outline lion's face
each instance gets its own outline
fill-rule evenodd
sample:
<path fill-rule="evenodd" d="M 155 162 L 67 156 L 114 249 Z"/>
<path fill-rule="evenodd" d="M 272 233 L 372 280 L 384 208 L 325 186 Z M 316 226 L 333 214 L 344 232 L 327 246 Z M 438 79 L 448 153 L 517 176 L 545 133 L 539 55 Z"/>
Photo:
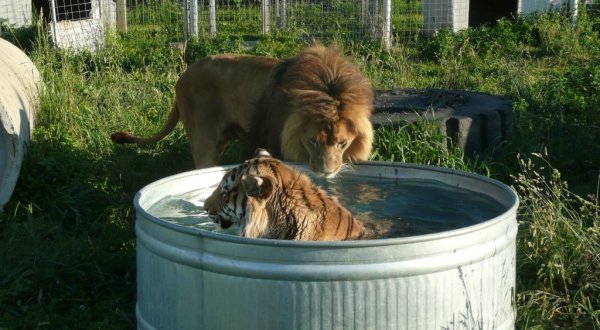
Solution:
<path fill-rule="evenodd" d="M 309 163 L 311 170 L 317 173 L 321 173 L 327 177 L 334 177 L 340 170 L 344 160 L 344 154 L 349 146 L 353 143 L 356 135 L 351 125 L 344 121 L 332 122 L 320 122 L 308 121 L 306 125 L 302 142 L 309 156 Z"/>

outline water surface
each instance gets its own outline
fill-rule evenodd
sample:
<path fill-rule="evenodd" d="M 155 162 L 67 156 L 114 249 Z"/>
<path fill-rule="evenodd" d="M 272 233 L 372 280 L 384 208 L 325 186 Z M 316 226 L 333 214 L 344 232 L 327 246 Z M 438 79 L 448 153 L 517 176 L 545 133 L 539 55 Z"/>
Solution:
<path fill-rule="evenodd" d="M 502 206 L 495 200 L 485 195 L 431 180 L 409 179 L 397 179 L 344 174 L 331 180 L 312 178 L 315 183 L 334 196 L 359 219 L 393 221 L 392 237 L 400 237 L 433 233 L 470 226 L 496 217 L 504 211 Z M 207 214 L 202 208 L 204 200 L 212 193 L 216 185 L 173 196 L 167 196 L 149 208 L 147 212 L 173 224 L 236 235 L 237 230 L 235 226 L 224 230 L 209 220 Z"/>

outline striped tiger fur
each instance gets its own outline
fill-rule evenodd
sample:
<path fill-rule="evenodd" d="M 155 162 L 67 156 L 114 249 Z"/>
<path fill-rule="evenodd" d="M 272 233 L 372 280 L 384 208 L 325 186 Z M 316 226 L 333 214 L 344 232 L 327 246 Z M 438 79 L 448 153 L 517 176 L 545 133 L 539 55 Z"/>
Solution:
<path fill-rule="evenodd" d="M 390 226 L 387 222 L 364 222 L 358 220 L 333 197 L 329 196 L 320 188 L 313 184 L 309 177 L 273 158 L 266 150 L 257 149 L 255 157 L 232 169 L 225 174 L 219 185 L 205 201 L 204 206 L 212 220 L 223 228 L 227 228 L 234 224 L 239 225 L 239 235 L 244 237 L 276 239 L 325 241 L 367 239 L 380 237 L 389 230 Z"/>

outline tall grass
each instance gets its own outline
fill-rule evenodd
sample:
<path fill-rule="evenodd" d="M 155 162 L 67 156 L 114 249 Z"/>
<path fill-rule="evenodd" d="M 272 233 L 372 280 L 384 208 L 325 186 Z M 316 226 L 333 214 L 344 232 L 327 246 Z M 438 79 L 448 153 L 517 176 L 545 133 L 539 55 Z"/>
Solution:
<path fill-rule="evenodd" d="M 425 120 L 421 120 L 413 123 L 407 122 L 395 128 L 382 127 L 375 130 L 375 146 L 372 156 L 373 160 L 380 160 L 431 165 L 446 167 L 466 171 L 474 171 L 490 176 L 490 161 L 481 161 L 478 156 L 467 158 L 461 148 L 452 144 L 451 139 L 440 132 L 435 123 Z"/>
<path fill-rule="evenodd" d="M 44 87 L 34 135 L 12 198 L 0 217 L 0 328 L 133 328 L 135 321 L 135 247 L 133 195 L 143 186 L 159 178 L 193 168 L 182 127 L 158 144 L 144 147 L 116 146 L 109 141 L 110 132 L 123 129 L 146 135 L 159 129 L 171 106 L 175 81 L 188 64 L 205 55 L 222 52 L 241 52 L 282 57 L 296 53 L 304 45 L 294 33 L 259 38 L 256 49 L 245 49 L 240 38 L 219 35 L 216 39 L 201 39 L 188 44 L 185 52 L 169 47 L 169 35 L 153 32 L 151 39 L 143 29 L 111 36 L 105 49 L 95 54 L 70 54 L 49 45 L 45 31 L 33 31 L 37 37 L 30 44 L 30 33 L 7 35 L 11 40 L 27 49 L 43 75 Z M 600 329 L 600 241 L 598 195 L 600 160 L 600 35 L 600 18 L 583 12 L 576 27 L 565 16 L 549 15 L 531 19 L 519 18 L 501 20 L 496 26 L 471 29 L 458 33 L 440 32 L 437 36 L 394 47 L 388 54 L 375 44 L 338 40 L 346 54 L 355 59 L 378 88 L 409 87 L 437 87 L 489 92 L 510 97 L 514 105 L 513 136 L 495 151 L 471 159 L 450 144 L 430 122 L 422 121 L 393 128 L 377 129 L 374 159 L 432 164 L 476 172 L 501 179 L 514 187 L 520 196 L 517 274 L 517 328 L 577 328 Z M 238 161 L 231 155 L 223 161 Z"/>
<path fill-rule="evenodd" d="M 526 157 L 518 156 L 519 171 L 513 175 L 514 186 L 520 198 L 521 206 L 519 210 L 520 226 L 520 236 L 517 249 L 519 255 L 518 260 L 518 291 L 517 295 L 519 324 L 526 328 L 530 326 L 544 328 L 598 328 L 600 324 L 600 299 L 598 295 L 600 290 L 600 208 L 596 200 L 585 199 L 569 191 L 567 183 L 563 181 L 559 172 L 549 164 L 545 154 L 534 153 Z"/>

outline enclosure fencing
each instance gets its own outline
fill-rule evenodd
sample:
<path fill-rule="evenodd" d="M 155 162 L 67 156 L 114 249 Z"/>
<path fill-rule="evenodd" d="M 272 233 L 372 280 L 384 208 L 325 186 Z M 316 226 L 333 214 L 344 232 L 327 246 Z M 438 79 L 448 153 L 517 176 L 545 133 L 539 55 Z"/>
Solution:
<path fill-rule="evenodd" d="M 182 10 L 183 39 L 198 37 L 215 36 L 219 34 L 235 35 L 251 39 L 262 34 L 277 33 L 294 33 L 303 38 L 321 40 L 336 38 L 356 40 L 368 39 L 382 42 L 385 47 L 391 46 L 394 41 L 406 40 L 418 35 L 434 33 L 445 27 L 456 31 L 468 27 L 468 0 L 261 0 L 185 0 L 181 2 Z M 127 6 L 130 12 L 135 11 L 137 17 L 144 11 L 152 10 L 150 6 L 165 6 L 164 2 L 150 2 L 146 0 L 129 0 Z"/>
<path fill-rule="evenodd" d="M 254 40 L 265 34 L 283 33 L 296 35 L 302 39 L 326 41 L 331 39 L 362 40 L 378 41 L 386 48 L 425 35 L 431 35 L 442 29 L 458 31 L 476 23 L 478 18 L 514 13 L 525 14 L 552 9 L 557 10 L 567 10 L 575 16 L 581 7 L 600 11 L 600 0 L 513 0 L 509 1 L 443 0 L 32 0 L 0 0 L 0 23 L 4 24 L 27 21 L 27 12 L 31 23 L 32 2 L 35 15 L 48 22 L 54 43 L 58 46 L 73 49 L 94 49 L 103 45 L 106 30 L 133 31 L 145 34 L 150 38 L 159 34 L 176 43 L 194 38 L 208 38 L 220 35 L 236 36 L 245 40 Z"/>
<path fill-rule="evenodd" d="M 333 38 L 356 39 L 370 38 L 380 40 L 389 44 L 391 40 L 391 31 L 392 17 L 395 17 L 396 24 L 404 27 L 398 31 L 409 30 L 417 34 L 421 28 L 421 12 L 422 0 L 393 0 L 402 6 L 397 8 L 402 15 L 393 15 L 391 10 L 396 8 L 392 6 L 392 0 L 227 0 L 208 0 L 175 2 L 139 0 L 129 0 L 127 3 L 129 27 L 150 22 L 154 24 L 163 19 L 180 19 L 176 24 L 182 27 L 181 34 L 183 39 L 203 37 L 212 37 L 222 34 L 241 37 L 245 39 L 255 39 L 260 35 L 272 33 L 294 33 L 303 38 L 320 40 Z"/>

